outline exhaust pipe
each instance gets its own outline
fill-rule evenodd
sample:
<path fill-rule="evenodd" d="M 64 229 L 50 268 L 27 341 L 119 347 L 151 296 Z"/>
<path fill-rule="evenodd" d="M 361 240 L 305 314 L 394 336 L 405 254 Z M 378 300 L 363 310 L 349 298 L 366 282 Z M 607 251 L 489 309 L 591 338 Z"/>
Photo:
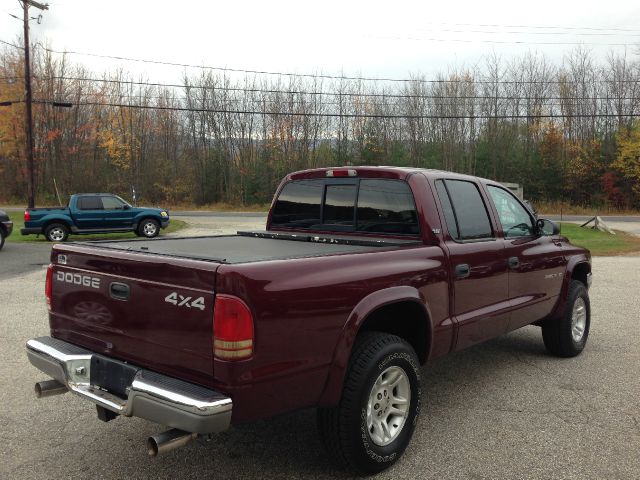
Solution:
<path fill-rule="evenodd" d="M 35 383 L 34 390 L 37 398 L 41 398 L 65 393 L 69 390 L 66 386 L 56 380 L 48 380 Z"/>
<path fill-rule="evenodd" d="M 155 457 L 156 456 L 167 453 L 175 449 L 186 445 L 198 437 L 198 433 L 187 432 L 179 429 L 172 429 L 157 435 L 151 436 L 147 439 L 147 449 L 149 456 Z"/>

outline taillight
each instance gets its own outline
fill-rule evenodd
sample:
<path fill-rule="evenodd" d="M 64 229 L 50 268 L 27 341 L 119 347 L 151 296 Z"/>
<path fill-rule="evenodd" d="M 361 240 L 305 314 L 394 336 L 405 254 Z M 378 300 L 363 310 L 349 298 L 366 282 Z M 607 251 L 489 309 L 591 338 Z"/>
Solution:
<path fill-rule="evenodd" d="M 47 269 L 45 288 L 45 294 L 47 305 L 50 312 L 51 310 L 52 288 L 53 265 L 50 263 Z"/>
<path fill-rule="evenodd" d="M 26 222 L 31 220 L 31 218 L 29 210 L 25 210 L 24 215 L 24 221 Z"/>
<path fill-rule="evenodd" d="M 219 359 L 232 360 L 248 358 L 253 354 L 254 327 L 252 314 L 246 304 L 241 300 L 235 297 L 224 295 L 217 295 L 215 301 L 213 327 L 214 356 Z"/>

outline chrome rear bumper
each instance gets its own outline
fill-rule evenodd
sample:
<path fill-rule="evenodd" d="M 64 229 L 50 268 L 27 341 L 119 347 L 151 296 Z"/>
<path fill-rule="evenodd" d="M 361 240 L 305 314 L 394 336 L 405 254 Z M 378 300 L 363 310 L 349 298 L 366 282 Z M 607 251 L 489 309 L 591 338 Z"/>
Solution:
<path fill-rule="evenodd" d="M 98 405 L 119 415 L 140 417 L 161 424 L 186 431 L 204 434 L 223 431 L 229 428 L 232 414 L 232 400 L 220 393 L 203 387 L 147 370 L 139 369 L 128 387 L 126 399 L 90 384 L 90 371 L 93 352 L 69 343 L 50 337 L 40 337 L 28 341 L 26 345 L 28 358 L 32 365 L 62 384 L 74 393 Z"/>

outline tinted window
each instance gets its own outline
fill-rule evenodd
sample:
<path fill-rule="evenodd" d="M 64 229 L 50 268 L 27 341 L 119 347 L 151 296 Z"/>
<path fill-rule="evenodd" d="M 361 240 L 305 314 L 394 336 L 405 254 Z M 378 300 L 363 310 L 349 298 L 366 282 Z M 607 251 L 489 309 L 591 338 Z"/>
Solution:
<path fill-rule="evenodd" d="M 446 185 L 455 214 L 458 230 L 458 239 L 465 240 L 488 238 L 493 237 L 491 225 L 487 211 L 477 186 L 473 183 L 468 181 L 450 180 L 446 180 Z"/>
<path fill-rule="evenodd" d="M 340 231 L 357 231 L 373 233 L 402 234 L 419 235 L 419 229 L 416 211 L 412 193 L 408 185 L 404 181 L 364 179 L 356 183 L 336 183 L 335 181 L 315 180 L 294 181 L 286 184 L 276 202 L 273 210 L 272 225 L 282 227 Z M 324 201 L 321 220 L 321 205 L 324 193 Z M 354 208 L 356 212 L 356 223 L 354 226 Z"/>
<path fill-rule="evenodd" d="M 300 181 L 293 181 L 285 185 L 279 196 L 273 209 L 272 222 L 273 225 L 295 228 L 307 228 L 320 223 L 320 208 L 324 185 L 322 181 L 306 180 Z"/>
<path fill-rule="evenodd" d="M 533 223 L 529 214 L 527 211 L 512 194 L 501 188 L 489 185 L 488 189 L 499 216 L 500 221 L 505 237 L 511 237 L 530 236 L 534 234 Z"/>
<path fill-rule="evenodd" d="M 107 210 L 112 210 L 123 209 L 125 203 L 121 200 L 116 197 L 110 196 L 103 196 L 102 199 L 103 208 Z"/>
<path fill-rule="evenodd" d="M 83 196 L 78 199 L 78 209 L 83 210 L 99 210 L 103 209 L 103 205 L 100 197 L 96 196 Z"/>
<path fill-rule="evenodd" d="M 442 206 L 446 224 L 450 233 L 453 238 L 458 239 L 459 237 L 457 222 L 453 208 L 450 199 L 443 181 L 439 179 L 436 183 L 436 188 L 440 202 L 441 206 Z"/>
<path fill-rule="evenodd" d="M 341 185 L 327 185 L 323 215 L 323 224 L 346 225 L 352 227 L 354 222 L 354 212 L 356 192 L 356 185 Z"/>
<path fill-rule="evenodd" d="M 416 212 L 412 193 L 409 187 L 404 181 L 363 179 L 360 183 L 357 210 L 357 230 L 366 232 L 400 234 L 418 234 L 419 230 Z"/>

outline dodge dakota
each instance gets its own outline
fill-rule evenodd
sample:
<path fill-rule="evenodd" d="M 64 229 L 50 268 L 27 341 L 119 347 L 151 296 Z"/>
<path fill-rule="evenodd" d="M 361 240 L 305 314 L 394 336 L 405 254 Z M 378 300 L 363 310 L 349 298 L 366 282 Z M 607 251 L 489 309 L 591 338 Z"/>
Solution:
<path fill-rule="evenodd" d="M 47 240 L 54 242 L 66 241 L 70 233 L 77 234 L 85 234 L 127 232 L 133 231 L 136 235 L 148 238 L 156 237 L 159 233 L 161 228 L 166 228 L 169 223 L 169 215 L 167 211 L 159 208 L 134 207 L 117 195 L 109 194 L 77 194 L 71 195 L 67 208 L 34 208 L 26 209 L 24 213 L 24 226 L 21 230 L 21 235 L 38 234 L 44 234 Z"/>
<path fill-rule="evenodd" d="M 362 473 L 376 473 L 396 462 L 410 442 L 421 407 L 420 367 L 428 361 L 533 323 L 541 328 L 544 345 L 551 354 L 563 357 L 578 356 L 587 342 L 590 324 L 591 257 L 589 251 L 571 244 L 552 221 L 537 218 L 508 190 L 495 181 L 441 171 L 385 167 L 348 167 L 307 170 L 288 175 L 276 191 L 264 230 L 219 236 L 65 244 L 53 245 L 45 290 L 49 311 L 50 336 L 31 339 L 25 345 L 30 362 L 50 378 L 35 385 L 38 397 L 71 391 L 96 405 L 101 421 L 134 415 L 171 428 L 146 440 L 149 454 L 156 455 L 237 424 L 309 407 L 317 408 L 319 434 L 329 454 L 347 468 Z"/>

